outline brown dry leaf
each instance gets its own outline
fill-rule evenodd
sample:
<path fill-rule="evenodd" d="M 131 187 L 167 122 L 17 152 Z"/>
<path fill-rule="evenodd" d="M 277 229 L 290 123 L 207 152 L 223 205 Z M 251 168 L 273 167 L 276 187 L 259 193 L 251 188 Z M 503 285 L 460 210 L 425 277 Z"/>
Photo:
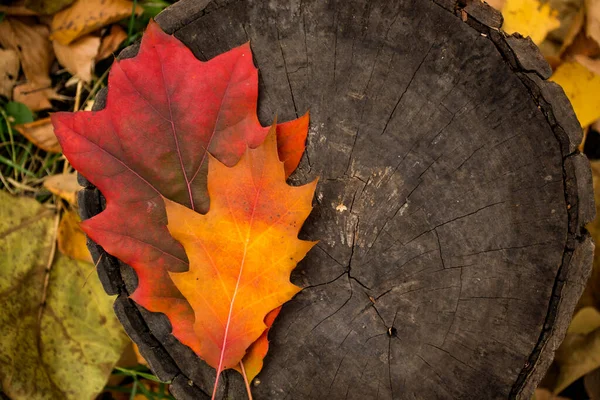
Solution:
<path fill-rule="evenodd" d="M 27 19 L 7 18 L 0 23 L 0 44 L 5 48 L 14 50 L 18 53 L 25 76 L 29 82 L 50 82 L 49 75 L 50 66 L 54 58 L 51 43 L 48 37 L 50 32 L 46 26 L 32 23 L 33 21 Z"/>
<path fill-rule="evenodd" d="M 50 103 L 50 99 L 59 98 L 59 96 L 53 88 L 49 87 L 51 83 L 49 80 L 47 83 L 34 83 L 36 82 L 25 83 L 14 87 L 13 94 L 13 100 L 25 104 L 30 110 L 35 111 L 52 108 L 52 104 Z"/>
<path fill-rule="evenodd" d="M 69 210 L 63 214 L 60 223 L 57 236 L 58 248 L 61 253 L 73 259 L 93 263 L 92 257 L 88 250 L 86 243 L 87 240 L 85 234 L 80 227 L 80 218 L 75 211 Z"/>
<path fill-rule="evenodd" d="M 12 92 L 19 73 L 20 64 L 18 55 L 16 51 L 9 49 L 0 49 L 0 95 L 4 96 L 8 98 L 12 98 Z"/>
<path fill-rule="evenodd" d="M 576 13 L 569 13 L 570 15 L 559 14 L 561 23 L 561 28 L 553 31 L 547 37 L 539 46 L 542 53 L 554 70 L 563 62 L 563 56 L 568 48 L 573 44 L 575 40 L 583 31 L 583 26 L 585 18 L 585 11 L 584 7 L 580 7 Z"/>
<path fill-rule="evenodd" d="M 109 34 L 103 38 L 101 43 L 100 48 L 96 57 L 96 61 L 98 61 L 113 55 L 115 51 L 119 48 L 120 44 L 127 38 L 127 34 L 124 29 L 117 25 L 112 25 L 111 29 Z"/>
<path fill-rule="evenodd" d="M 25 0 L 24 4 L 27 8 L 44 15 L 50 15 L 55 13 L 59 11 L 72 3 L 75 0 Z"/>
<path fill-rule="evenodd" d="M 550 31 L 543 42 L 539 45 L 543 55 L 547 58 L 558 61 L 561 55 L 564 50 L 582 28 L 585 14 L 584 5 L 584 0 L 542 0 L 541 3 L 546 4 L 553 10 L 560 24 L 557 28 Z M 551 62 L 556 66 L 561 63 Z"/>
<path fill-rule="evenodd" d="M 585 66 L 577 62 L 565 62 L 558 67 L 550 79 L 562 86 L 573 107 L 577 117 L 582 127 L 585 127 L 600 118 L 600 96 L 597 95 L 600 93 L 600 76 L 591 71 Z"/>
<path fill-rule="evenodd" d="M 130 16 L 133 8 L 133 3 L 125 0 L 78 0 L 69 7 L 55 14 L 51 24 L 52 31 L 51 38 L 59 42 L 65 46 L 80 37 L 95 30 Z M 136 7 L 136 14 L 143 13 L 143 8 L 138 5 Z"/>
<path fill-rule="evenodd" d="M 506 1 L 507 0 L 486 0 L 486 3 L 497 10 L 501 10 L 503 7 Z"/>
<path fill-rule="evenodd" d="M 51 87 L 51 81 L 49 75 L 50 66 L 54 58 L 51 42 L 49 40 L 49 29 L 43 25 L 35 24 L 35 20 L 28 18 L 21 19 L 15 18 L 7 18 L 0 23 L 0 43 L 4 48 L 16 51 L 19 57 L 23 71 L 28 82 L 15 87 L 13 93 L 13 99 L 27 105 L 31 110 L 35 111 L 51 107 L 50 99 L 56 97 L 56 93 Z"/>
<path fill-rule="evenodd" d="M 87 83 L 91 82 L 93 69 L 100 45 L 100 38 L 92 35 L 86 35 L 67 45 L 64 45 L 55 40 L 52 42 L 55 53 L 59 63 L 69 72 Z"/>
<path fill-rule="evenodd" d="M 588 374 L 584 377 L 584 385 L 587 393 L 590 397 L 590 400 L 600 400 L 600 369 L 596 369 Z"/>
<path fill-rule="evenodd" d="M 554 395 L 561 392 L 575 381 L 600 367 L 600 330 L 597 325 L 600 321 L 600 316 L 596 310 L 590 307 L 581 310 L 575 315 L 574 320 L 577 320 L 578 330 L 583 333 L 574 332 L 571 328 L 567 335 L 555 354 L 555 361 L 558 366 L 559 370 L 553 390 Z"/>
<path fill-rule="evenodd" d="M 590 307 L 600 308 L 600 251 L 596 250 L 594 254 L 592 273 L 587 283 L 583 293 L 579 301 L 577 308 Z M 594 194 L 596 207 L 596 215 L 600 217 L 600 161 L 591 161 L 591 166 L 593 181 Z M 586 228 L 590 233 L 596 243 L 600 243 L 600 218 L 597 217 L 594 221 L 586 225 Z"/>
<path fill-rule="evenodd" d="M 50 176 L 45 179 L 44 184 L 43 184 L 46 189 L 65 200 L 72 205 L 77 205 L 77 193 L 81 188 L 77 181 L 77 173 L 66 173 Z"/>
<path fill-rule="evenodd" d="M 570 399 L 561 396 L 557 396 L 553 395 L 550 391 L 547 390 L 542 388 L 542 389 L 539 388 L 535 390 L 534 396 L 532 400 L 568 400 Z"/>
<path fill-rule="evenodd" d="M 54 129 L 50 120 L 50 118 L 45 118 L 29 123 L 17 125 L 15 127 L 17 131 L 27 138 L 27 139 L 38 147 L 46 151 L 56 153 L 61 153 L 62 150 L 54 133 Z"/>
<path fill-rule="evenodd" d="M 585 0 L 586 12 L 587 10 L 586 29 L 587 35 L 596 41 L 596 43 L 600 44 L 600 1 L 596 0 Z"/>
<path fill-rule="evenodd" d="M 591 58 L 595 58 L 600 56 L 600 46 L 592 39 L 588 37 L 582 29 L 576 36 L 572 42 L 561 54 L 562 58 L 567 59 L 576 55 L 582 55 Z"/>
<path fill-rule="evenodd" d="M 575 61 L 584 66 L 589 70 L 595 74 L 600 76 L 600 60 L 595 60 L 588 57 L 586 57 L 582 55 L 578 55 L 574 56 Z"/>
<path fill-rule="evenodd" d="M 11 2 L 11 5 L 0 5 L 0 11 L 6 15 L 13 16 L 34 16 L 38 14 L 34 11 L 25 7 L 25 1 L 21 0 L 22 1 L 17 1 Z"/>

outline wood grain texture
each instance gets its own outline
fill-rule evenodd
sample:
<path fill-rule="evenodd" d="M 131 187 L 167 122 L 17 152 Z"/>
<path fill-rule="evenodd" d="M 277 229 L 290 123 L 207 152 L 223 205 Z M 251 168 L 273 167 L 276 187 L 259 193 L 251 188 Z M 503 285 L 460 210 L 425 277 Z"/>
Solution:
<path fill-rule="evenodd" d="M 206 1 L 183 0 L 156 18 L 160 25 L 188 45 L 199 59 L 206 60 L 250 40 L 260 74 L 259 116 L 263 125 L 294 118 L 311 109 L 311 121 L 307 151 L 291 181 L 304 184 L 319 175 L 315 208 L 300 237 L 321 241 L 293 273 L 293 281 L 305 289 L 285 305 L 271 332 L 272 347 L 254 392 L 256 399 L 347 399 L 528 398 L 546 370 L 563 337 L 590 270 L 593 245 L 583 226 L 595 216 L 589 162 L 576 151 L 582 131 L 561 88 L 547 81 L 548 66 L 525 38 L 507 37 L 498 29 L 502 17 L 480 1 L 428 0 L 378 0 Z M 170 335 L 170 325 L 164 316 L 147 312 L 126 298 L 138 282 L 131 269 L 89 242 L 103 284 L 108 294 L 120 294 L 114 306 L 117 315 L 161 379 L 173 379 L 172 391 L 178 399 L 201 399 L 210 392 L 214 372 Z M 102 195 L 86 180 L 79 204 L 84 219 L 99 213 L 104 205 Z M 219 394 L 222 398 L 245 398 L 243 383 L 235 372 L 227 372 Z M 137 46 L 123 50 L 120 57 L 134 56 Z M 105 94 L 100 94 L 94 108 L 102 108 Z"/>

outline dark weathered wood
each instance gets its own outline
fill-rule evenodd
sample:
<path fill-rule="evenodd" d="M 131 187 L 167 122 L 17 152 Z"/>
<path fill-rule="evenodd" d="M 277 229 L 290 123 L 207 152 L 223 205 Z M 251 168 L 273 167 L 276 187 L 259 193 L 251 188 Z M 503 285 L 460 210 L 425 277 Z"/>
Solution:
<path fill-rule="evenodd" d="M 271 349 L 254 390 L 255 399 L 347 399 L 528 398 L 543 375 L 563 337 L 590 270 L 593 245 L 583 226 L 595 215 L 588 161 L 576 151 L 582 131 L 560 86 L 545 81 L 551 70 L 529 40 L 500 32 L 501 16 L 479 0 L 379 0 L 205 1 L 182 0 L 156 18 L 163 28 L 183 41 L 203 61 L 250 40 L 260 72 L 259 118 L 266 126 L 275 117 L 285 121 L 311 110 L 311 121 L 307 152 L 291 181 L 302 183 L 319 176 L 315 207 L 301 235 L 321 242 L 295 270 L 291 279 L 305 289 L 285 305 L 271 332 Z M 207 398 L 215 372 L 173 338 L 169 321 L 162 315 L 148 312 L 127 298 L 138 284 L 134 271 L 89 242 L 103 284 L 108 294 L 119 294 L 114 311 L 160 378 L 173 381 L 172 391 L 178 399 Z M 100 212 L 104 205 L 101 193 L 82 177 L 85 188 L 79 198 L 82 217 L 87 218 Z M 219 398 L 246 398 L 238 373 L 226 372 L 219 391 Z M 122 51 L 121 58 L 135 56 L 137 45 Z M 104 106 L 105 91 L 97 97 L 96 110 Z"/>

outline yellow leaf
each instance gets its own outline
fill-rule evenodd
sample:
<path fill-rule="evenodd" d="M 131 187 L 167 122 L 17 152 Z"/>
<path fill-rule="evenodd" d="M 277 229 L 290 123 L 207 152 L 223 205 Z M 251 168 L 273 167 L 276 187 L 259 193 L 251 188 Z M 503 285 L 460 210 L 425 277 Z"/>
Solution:
<path fill-rule="evenodd" d="M 125 0 L 77 0 L 69 7 L 55 14 L 52 20 L 51 27 L 51 39 L 55 40 L 64 45 L 67 45 L 76 39 L 100 28 L 125 18 L 131 15 L 133 8 L 133 3 Z M 136 14 L 140 14 L 144 11 L 138 4 L 135 9 Z"/>
<path fill-rule="evenodd" d="M 105 294 L 97 277 L 92 276 L 86 280 L 93 270 L 93 265 L 72 260 L 58 253 L 51 265 L 47 287 L 45 286 L 46 270 L 50 258 L 55 226 L 53 213 L 31 198 L 16 198 L 0 191 L 0 292 L 0 387 L 11 400 L 53 399 L 70 400 L 93 399 L 103 389 L 112 369 L 129 341 L 112 310 L 113 299 Z M 40 316 L 41 297 L 45 287 L 47 295 L 45 305 Z"/>
<path fill-rule="evenodd" d="M 584 66 L 576 62 L 565 62 L 559 66 L 550 79 L 551 80 L 561 85 L 572 104 L 576 115 L 583 128 L 597 120 L 600 116 L 600 96 L 597 95 L 600 93 L 600 76 L 591 71 Z"/>
<path fill-rule="evenodd" d="M 77 181 L 77 173 L 66 173 L 64 174 L 59 174 L 50 176 L 44 180 L 44 187 L 48 189 L 51 192 L 62 198 L 72 205 L 76 205 L 77 201 L 77 193 L 81 188 Z"/>
<path fill-rule="evenodd" d="M 542 5 L 538 0 L 507 0 L 502 8 L 502 12 L 504 19 L 503 30 L 510 34 L 517 32 L 524 36 L 530 36 L 533 42 L 539 45 L 544 39 L 549 32 L 559 27 L 560 23 L 556 13 L 547 3 Z"/>
<path fill-rule="evenodd" d="M 587 334 L 599 328 L 600 328 L 600 312 L 593 307 L 584 307 L 575 314 L 572 320 L 568 329 L 568 334 Z"/>
<path fill-rule="evenodd" d="M 59 225 L 57 238 L 59 251 L 65 255 L 73 259 L 86 262 L 93 263 L 93 261 L 86 244 L 87 240 L 85 234 L 81 229 L 79 225 L 81 221 L 78 215 L 73 211 L 71 210 L 64 213 L 62 217 Z"/>
<path fill-rule="evenodd" d="M 561 392 L 572 383 L 600 366 L 600 329 L 597 329 L 587 334 L 582 334 L 572 333 L 567 335 L 555 355 L 555 361 L 559 367 L 559 371 L 553 393 L 557 394 Z"/>

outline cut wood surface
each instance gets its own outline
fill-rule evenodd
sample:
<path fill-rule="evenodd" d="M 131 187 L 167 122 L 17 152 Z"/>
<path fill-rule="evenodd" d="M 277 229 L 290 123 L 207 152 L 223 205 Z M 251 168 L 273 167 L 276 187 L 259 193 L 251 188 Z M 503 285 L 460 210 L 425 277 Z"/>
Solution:
<path fill-rule="evenodd" d="M 348 399 L 529 398 L 544 373 L 562 339 L 590 271 L 593 245 L 583 226 L 595 216 L 589 161 L 576 150 L 582 130 L 560 86 L 546 81 L 551 70 L 530 40 L 516 36 L 508 37 L 500 31 L 501 16 L 484 3 L 475 1 L 435 0 L 388 1 L 380 0 L 207 1 L 181 0 L 156 17 L 162 28 L 184 42 L 200 60 L 206 60 L 250 40 L 260 74 L 259 117 L 263 125 L 298 117 L 310 109 L 311 117 L 307 151 L 291 181 L 300 185 L 319 177 L 314 209 L 300 238 L 321 241 L 293 272 L 292 281 L 305 289 L 284 306 L 270 333 L 271 348 L 253 389 L 255 399 Z M 119 294 L 114 304 L 117 315 L 159 378 L 172 381 L 171 392 L 179 399 L 209 398 L 215 372 L 172 336 L 170 324 L 163 315 L 149 313 L 127 298 L 137 284 L 134 271 L 89 241 L 101 280 L 108 294 Z M 85 189 L 80 194 L 80 211 L 84 219 L 100 213 L 104 207 L 102 194 L 81 176 Z M 227 371 L 219 391 L 220 398 L 246 399 L 243 381 L 237 372 Z M 122 51 L 120 58 L 132 57 L 138 51 L 135 45 Z M 106 92 L 100 94 L 94 108 L 103 109 Z"/>

